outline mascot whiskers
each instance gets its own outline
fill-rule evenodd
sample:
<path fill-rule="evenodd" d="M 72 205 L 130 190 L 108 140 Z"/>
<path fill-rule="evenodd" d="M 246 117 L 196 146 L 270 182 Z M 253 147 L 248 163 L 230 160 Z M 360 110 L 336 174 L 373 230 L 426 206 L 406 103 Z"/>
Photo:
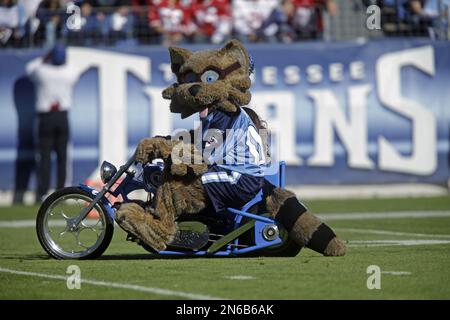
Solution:
<path fill-rule="evenodd" d="M 141 205 L 137 203 L 125 203 L 117 210 L 116 222 L 131 235 L 157 251 L 164 250 L 173 241 L 177 231 L 177 219 L 182 215 L 195 215 L 211 205 L 216 212 L 222 212 L 228 207 L 239 208 L 249 201 L 262 189 L 265 201 L 265 210 L 281 225 L 289 232 L 289 237 L 302 247 L 307 247 L 327 256 L 343 256 L 346 252 L 346 247 L 330 228 L 308 210 L 296 197 L 294 193 L 285 189 L 277 188 L 264 179 L 264 170 L 267 164 L 264 150 L 265 146 L 258 132 L 257 116 L 243 106 L 250 104 L 250 73 L 252 66 L 248 53 L 242 44 L 236 40 L 231 40 L 222 49 L 193 52 L 183 48 L 169 47 L 171 68 L 178 81 L 163 91 L 163 97 L 170 100 L 170 110 L 184 118 L 199 112 L 203 136 L 200 145 L 192 144 L 170 137 L 155 137 L 141 140 L 136 151 L 136 160 L 144 164 L 156 158 L 164 159 L 163 182 L 159 188 L 151 204 Z M 200 161 L 179 161 L 180 155 L 189 159 L 200 159 Z M 240 148 L 236 148 L 236 141 L 248 141 Z M 191 136 L 195 136 L 197 131 L 191 131 Z M 217 141 L 221 141 L 221 147 L 217 147 Z M 205 132 L 214 132 L 207 137 Z M 225 133 L 232 132 L 231 137 Z"/>

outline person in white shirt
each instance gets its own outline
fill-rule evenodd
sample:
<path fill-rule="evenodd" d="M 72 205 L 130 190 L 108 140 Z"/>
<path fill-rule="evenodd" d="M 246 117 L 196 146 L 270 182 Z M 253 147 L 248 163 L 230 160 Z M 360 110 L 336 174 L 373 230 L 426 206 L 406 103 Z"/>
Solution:
<path fill-rule="evenodd" d="M 70 134 L 68 116 L 68 112 L 72 104 L 73 87 L 78 79 L 78 74 L 66 64 L 66 48 L 58 43 L 48 54 L 29 63 L 26 67 L 27 74 L 34 84 L 36 92 L 36 103 L 38 143 L 37 196 L 37 201 L 42 201 L 48 191 L 50 182 L 51 154 L 54 150 L 57 157 L 57 189 L 64 187 L 66 178 L 67 150 L 67 146 Z"/>
<path fill-rule="evenodd" d="M 274 8 L 279 4 L 279 0 L 234 0 L 232 3 L 233 25 L 235 36 L 243 42 L 253 42 L 257 40 L 257 33 Z"/>

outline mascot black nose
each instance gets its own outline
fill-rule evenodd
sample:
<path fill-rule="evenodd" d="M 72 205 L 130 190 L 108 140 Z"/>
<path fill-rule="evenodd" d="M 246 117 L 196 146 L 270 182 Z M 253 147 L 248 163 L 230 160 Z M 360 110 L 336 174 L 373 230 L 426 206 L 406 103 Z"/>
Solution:
<path fill-rule="evenodd" d="M 188 90 L 191 95 L 195 97 L 199 92 L 201 90 L 201 86 L 199 85 L 192 85 Z"/>

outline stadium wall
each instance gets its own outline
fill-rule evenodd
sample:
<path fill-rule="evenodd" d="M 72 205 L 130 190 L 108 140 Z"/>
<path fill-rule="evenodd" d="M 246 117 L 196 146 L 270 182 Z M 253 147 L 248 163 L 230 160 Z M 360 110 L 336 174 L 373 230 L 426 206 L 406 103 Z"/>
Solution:
<path fill-rule="evenodd" d="M 288 45 L 248 45 L 255 62 L 252 105 L 267 122 L 274 133 L 278 158 L 288 161 L 287 184 L 302 184 L 432 183 L 444 185 L 449 180 L 450 144 L 450 43 L 418 39 L 397 39 L 393 40 L 365 41 L 331 43 L 311 42 Z M 128 47 L 100 49 L 73 47 L 69 49 L 69 61 L 81 76 L 75 88 L 73 109 L 70 114 L 72 142 L 71 147 L 71 173 L 69 184 L 76 184 L 97 176 L 98 166 L 105 159 L 119 166 L 130 155 L 141 138 L 158 134 L 171 134 L 175 128 L 193 128 L 195 116 L 183 120 L 169 112 L 168 102 L 161 98 L 161 90 L 174 81 L 169 65 L 167 49 L 162 47 Z M 8 190 L 30 178 L 33 184 L 34 162 L 33 144 L 34 130 L 34 88 L 24 73 L 26 64 L 45 52 L 41 50 L 22 51 L 2 50 L 0 56 L 0 189 Z M 192 50 L 203 49 L 203 46 L 194 46 Z"/>

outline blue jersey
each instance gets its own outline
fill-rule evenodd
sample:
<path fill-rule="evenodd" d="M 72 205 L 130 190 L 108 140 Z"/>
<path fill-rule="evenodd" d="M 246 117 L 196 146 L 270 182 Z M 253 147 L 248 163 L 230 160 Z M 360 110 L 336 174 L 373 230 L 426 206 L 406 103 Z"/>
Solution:
<path fill-rule="evenodd" d="M 236 113 L 230 113 L 217 110 L 210 113 L 202 122 L 203 148 L 203 153 L 210 164 L 215 164 L 223 168 L 237 172 L 254 176 L 264 176 L 264 168 L 266 165 L 266 161 L 264 149 L 262 141 L 257 129 L 251 119 L 243 109 L 240 107 Z"/>

